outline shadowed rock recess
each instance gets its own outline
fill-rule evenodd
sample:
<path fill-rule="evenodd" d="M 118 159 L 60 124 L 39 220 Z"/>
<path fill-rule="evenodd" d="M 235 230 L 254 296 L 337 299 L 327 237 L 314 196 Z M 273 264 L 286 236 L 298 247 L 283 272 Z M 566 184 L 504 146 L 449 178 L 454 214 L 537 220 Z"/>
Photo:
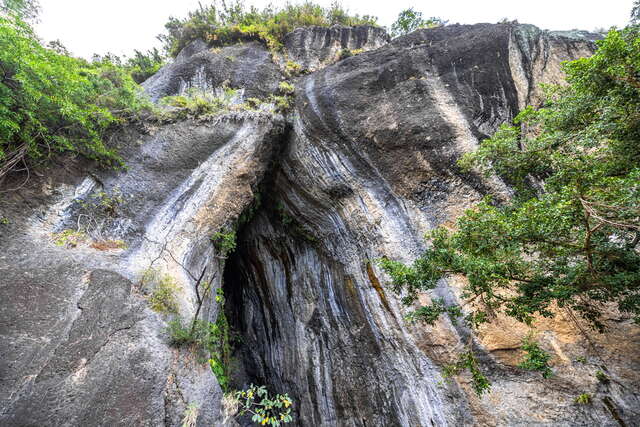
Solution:
<path fill-rule="evenodd" d="M 268 111 L 235 111 L 208 117 L 134 124 L 114 137 L 129 167 L 120 171 L 103 171 L 80 159 L 60 159 L 60 164 L 0 199 L 0 243 L 0 426 L 180 426 L 189 405 L 198 405 L 197 426 L 238 425 L 223 411 L 221 388 L 208 366 L 188 348 L 171 348 L 165 328 L 172 315 L 153 312 L 149 301 L 154 284 L 142 279 L 146 270 L 173 280 L 176 297 L 174 310 L 189 320 L 197 310 L 195 284 L 200 275 L 226 294 L 225 311 L 236 336 L 230 373 L 234 388 L 260 383 L 294 398 L 294 426 L 638 425 L 640 418 L 640 331 L 625 317 L 609 315 L 610 334 L 599 336 L 563 312 L 536 325 L 541 345 L 552 355 L 553 378 L 516 369 L 522 354 L 519 346 L 528 329 L 505 318 L 475 334 L 444 319 L 432 326 L 406 324 L 402 317 L 406 310 L 384 284 L 387 279 L 374 262 L 383 256 L 410 263 L 424 247 L 423 233 L 451 220 L 487 194 L 508 198 L 511 190 L 500 180 L 460 173 L 455 161 L 528 105 L 541 103 L 540 83 L 562 83 L 560 62 L 590 55 L 595 48 L 587 33 L 553 33 L 518 24 L 479 24 L 418 31 L 390 42 L 385 32 L 371 27 L 304 28 L 287 35 L 284 51 L 276 58 L 257 42 L 211 50 L 198 40 L 143 85 L 154 100 L 195 87 L 212 91 L 224 85 L 240 89 L 241 96 L 266 99 L 286 77 L 285 60 L 298 62 L 308 73 L 295 79 L 295 104 L 286 116 Z M 492 392 L 478 399 L 466 374 L 447 383 L 441 371 L 471 339 L 481 351 L 481 364 L 492 384 Z M 226 259 L 209 237 L 237 225 L 237 249 Z M 454 302 L 460 295 L 459 281 L 442 282 L 432 295 Z M 203 318 L 214 322 L 221 309 L 210 294 L 204 306 Z M 82 227 L 88 235 L 63 237 L 62 231 Z M 591 393 L 591 405 L 574 403 L 580 393 Z M 339 61 L 342 49 L 363 52 Z M 604 370 L 611 381 L 597 381 L 595 370 Z M 117 242 L 110 251 L 96 242 Z"/>

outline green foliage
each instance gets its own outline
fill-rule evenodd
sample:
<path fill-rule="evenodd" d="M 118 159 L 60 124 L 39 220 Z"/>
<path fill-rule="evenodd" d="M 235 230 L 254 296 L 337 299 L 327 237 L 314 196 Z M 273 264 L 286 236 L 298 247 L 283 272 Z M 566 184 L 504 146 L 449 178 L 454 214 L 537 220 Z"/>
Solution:
<path fill-rule="evenodd" d="M 247 8 L 241 0 L 227 2 L 217 1 L 207 6 L 200 5 L 199 9 L 190 13 L 186 19 L 171 18 L 165 26 L 168 34 L 159 36 L 169 54 L 175 57 L 185 46 L 198 38 L 219 46 L 247 40 L 260 40 L 272 49 L 280 49 L 285 35 L 297 28 L 311 25 L 327 27 L 335 24 L 348 25 L 376 25 L 377 18 L 369 16 L 351 15 L 337 3 L 333 3 L 331 7 L 325 8 L 308 1 L 300 4 L 292 4 L 288 3 L 281 7 L 272 5 L 260 10 L 252 6 Z"/>
<path fill-rule="evenodd" d="M 442 314 L 448 314 L 451 320 L 455 323 L 458 317 L 462 316 L 461 308 L 457 305 L 446 305 L 443 299 L 435 298 L 430 305 L 422 306 L 405 316 L 406 320 L 410 322 L 425 322 L 426 324 L 433 325 Z"/>
<path fill-rule="evenodd" d="M 345 59 L 349 57 L 353 56 L 353 54 L 351 50 L 346 48 L 342 48 L 344 49 L 341 49 L 338 55 L 338 59 L 340 60 Z"/>
<path fill-rule="evenodd" d="M 253 218 L 258 211 L 262 203 L 262 197 L 260 192 L 256 192 L 252 201 L 248 207 L 243 210 L 237 221 L 238 227 L 248 224 Z"/>
<path fill-rule="evenodd" d="M 290 96 L 284 95 L 286 96 L 270 95 L 268 102 L 273 103 L 276 112 L 285 113 L 291 109 L 292 105 L 293 98 Z"/>
<path fill-rule="evenodd" d="M 587 358 L 583 356 L 578 356 L 580 357 L 576 357 L 575 361 L 579 363 L 586 364 L 587 362 Z"/>
<path fill-rule="evenodd" d="M 136 83 L 141 83 L 154 74 L 165 64 L 166 59 L 157 48 L 143 52 L 134 49 L 134 54 L 132 57 L 120 56 L 110 53 L 103 55 L 94 54 L 92 60 L 93 65 L 109 64 L 117 67 L 127 72 Z M 63 51 L 66 51 L 66 48 L 57 46 Z"/>
<path fill-rule="evenodd" d="M 392 37 L 396 37 L 410 33 L 418 29 L 425 28 L 434 28 L 446 25 L 448 21 L 442 20 L 441 18 L 433 17 L 426 19 L 422 18 L 422 12 L 417 12 L 412 8 L 408 8 L 400 12 L 396 21 L 391 25 L 390 34 Z"/>
<path fill-rule="evenodd" d="M 303 71 L 303 69 L 301 65 L 293 61 L 289 60 L 287 60 L 284 67 L 284 71 L 286 76 L 291 77 L 301 74 Z"/>
<path fill-rule="evenodd" d="M 116 152 L 104 143 L 105 136 L 117 125 L 137 117 L 138 112 L 148 105 L 140 95 L 141 90 L 124 70 L 108 63 L 90 64 L 82 60 L 63 55 L 42 46 L 29 25 L 12 15 L 0 16 L 0 178 L 23 164 L 32 165 L 47 160 L 53 153 L 67 151 L 75 152 L 100 161 L 105 165 L 118 165 L 122 163 Z"/>
<path fill-rule="evenodd" d="M 231 340 L 230 327 L 224 309 L 225 301 L 223 291 L 220 287 L 216 293 L 216 301 L 219 306 L 219 312 L 215 323 L 209 323 L 209 340 L 207 346 L 210 353 L 209 364 L 221 387 L 226 392 L 229 388 L 229 380 L 231 360 Z"/>
<path fill-rule="evenodd" d="M 601 370 L 597 370 L 595 374 L 595 375 L 598 380 L 599 381 L 604 384 L 608 384 L 610 382 L 610 378 Z"/>
<path fill-rule="evenodd" d="M 115 188 L 110 194 L 102 190 L 92 193 L 87 199 L 80 202 L 83 214 L 93 217 L 100 215 L 111 217 L 116 217 L 118 214 L 118 209 L 121 204 L 124 203 L 124 198 L 122 193 L 119 188 Z"/>
<path fill-rule="evenodd" d="M 177 317 L 168 322 L 166 331 L 169 336 L 171 345 L 178 347 L 193 345 L 195 344 L 199 347 L 206 347 L 206 343 L 208 342 L 208 322 L 205 322 L 198 319 L 196 323 L 196 327 L 192 329 L 190 322 L 184 322 L 182 318 Z"/>
<path fill-rule="evenodd" d="M 523 341 L 522 349 L 525 351 L 525 356 L 523 361 L 518 366 L 519 368 L 534 371 L 541 371 L 543 378 L 550 378 L 553 374 L 553 372 L 548 364 L 551 356 L 541 348 L 538 343 L 534 341 L 532 335 L 528 335 Z"/>
<path fill-rule="evenodd" d="M 279 84 L 279 88 L 280 92 L 286 95 L 290 95 L 294 93 L 295 89 L 294 85 L 288 82 L 284 81 L 283 81 Z"/>
<path fill-rule="evenodd" d="M 575 403 L 584 405 L 591 404 L 592 402 L 592 398 L 591 394 L 587 393 L 582 393 L 575 399 Z"/>
<path fill-rule="evenodd" d="M 271 95 L 265 100 L 254 98 L 249 98 L 243 103 L 239 102 L 238 90 L 226 87 L 219 89 L 214 92 L 204 91 L 193 88 L 187 91 L 185 95 L 168 96 L 161 99 L 159 103 L 170 108 L 158 112 L 158 119 L 163 120 L 176 120 L 190 118 L 197 118 L 205 120 L 223 114 L 232 112 L 264 110 L 274 113 L 286 113 L 291 107 L 292 96 L 288 92 L 294 90 L 293 85 L 282 81 L 280 89 L 286 95 Z"/>
<path fill-rule="evenodd" d="M 470 323 L 487 322 L 499 311 L 529 325 L 536 316 L 552 317 L 555 307 L 574 309 L 600 331 L 605 327 L 600 320 L 603 304 L 614 303 L 618 309 L 640 321 L 640 214 L 640 143 L 640 39 L 637 27 L 623 30 L 613 30 L 600 42 L 594 56 L 564 64 L 569 86 L 548 88 L 548 103 L 541 110 L 526 109 L 515 119 L 526 131 L 513 126 L 504 126 L 490 139 L 483 141 L 478 150 L 465 156 L 460 164 L 466 169 L 473 168 L 489 176 L 496 173 L 504 177 L 517 192 L 513 198 L 498 205 L 487 199 L 458 218 L 454 231 L 441 227 L 430 232 L 431 246 L 412 266 L 396 266 L 391 270 L 394 290 L 405 292 L 404 303 L 414 302 L 418 292 L 433 289 L 442 277 L 457 274 L 467 277 L 462 296 L 471 303 Z"/>
<path fill-rule="evenodd" d="M 345 59 L 349 57 L 357 55 L 363 52 L 363 49 L 353 49 L 353 50 L 346 48 L 342 48 L 338 54 L 338 59 L 340 60 Z"/>
<path fill-rule="evenodd" d="M 168 275 L 162 275 L 160 278 L 148 299 L 151 308 L 155 311 L 161 313 L 178 313 L 178 304 L 176 298 L 176 294 L 180 288 L 172 277 Z"/>
<path fill-rule="evenodd" d="M 168 96 L 161 99 L 159 103 L 174 108 L 164 113 L 167 118 L 176 119 L 203 117 L 209 116 L 210 117 L 227 112 L 232 111 L 236 107 L 239 111 L 243 106 L 235 103 L 238 94 L 236 89 L 225 87 L 215 93 L 192 88 L 184 95 Z"/>
<path fill-rule="evenodd" d="M 227 391 L 229 386 L 229 370 L 231 363 L 231 336 L 230 327 L 224 311 L 224 305 L 225 301 L 222 289 L 218 289 L 215 298 L 219 306 L 218 316 L 215 322 L 210 322 L 199 319 L 195 319 L 191 322 L 186 323 L 178 317 L 168 322 L 167 332 L 170 339 L 170 344 L 177 347 L 190 346 L 199 353 L 202 358 L 208 362 L 222 389 Z"/>
<path fill-rule="evenodd" d="M 134 56 L 126 60 L 125 67 L 131 75 L 132 79 L 137 83 L 142 83 L 157 72 L 165 64 L 165 59 L 157 48 L 154 48 L 146 52 L 142 52 L 134 49 Z"/>
<path fill-rule="evenodd" d="M 226 232 L 216 232 L 212 237 L 211 235 L 211 240 L 216 248 L 220 252 L 220 256 L 226 257 L 236 249 L 236 232 L 233 230 Z"/>
<path fill-rule="evenodd" d="M 10 224 L 10 222 L 9 218 L 2 216 L 0 216 L 0 224 L 2 225 L 6 225 Z"/>
<path fill-rule="evenodd" d="M 261 425 L 278 426 L 282 423 L 288 423 L 292 421 L 291 411 L 292 401 L 287 394 L 281 395 L 282 394 L 270 395 L 265 386 L 256 386 L 252 384 L 249 388 L 245 390 L 236 392 L 235 395 L 239 402 L 239 415 L 252 414 L 252 421 Z"/>
<path fill-rule="evenodd" d="M 62 247 L 68 248 L 72 248 L 77 246 L 82 243 L 84 243 L 89 239 L 85 232 L 68 229 L 61 232 L 55 233 L 53 235 L 55 245 Z"/>
<path fill-rule="evenodd" d="M 490 392 L 491 385 L 487 378 L 481 371 L 477 360 L 473 351 L 470 349 L 459 354 L 458 359 L 454 364 L 446 365 L 443 369 L 443 377 L 447 379 L 460 374 L 465 371 L 470 371 L 472 378 L 472 385 L 476 394 L 481 397 L 486 392 Z"/>

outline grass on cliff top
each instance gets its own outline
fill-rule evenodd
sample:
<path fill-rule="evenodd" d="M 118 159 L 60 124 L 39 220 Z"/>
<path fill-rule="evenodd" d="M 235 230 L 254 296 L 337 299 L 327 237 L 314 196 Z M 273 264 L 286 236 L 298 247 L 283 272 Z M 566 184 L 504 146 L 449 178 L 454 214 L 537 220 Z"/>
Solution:
<path fill-rule="evenodd" d="M 225 45 L 247 40 L 258 40 L 264 42 L 269 49 L 280 50 L 285 35 L 299 27 L 312 26 L 327 27 L 338 24 L 350 26 L 359 25 L 377 25 L 377 18 L 367 15 L 351 15 L 336 1 L 328 9 L 309 1 L 298 4 L 287 3 L 283 6 L 270 5 L 261 10 L 253 6 L 247 8 L 242 0 L 229 1 L 218 0 L 207 6 L 200 5 L 199 9 L 190 13 L 185 19 L 171 17 L 165 25 L 168 33 L 158 37 L 164 42 L 167 52 L 174 57 L 189 43 L 199 38 L 215 45 Z"/>

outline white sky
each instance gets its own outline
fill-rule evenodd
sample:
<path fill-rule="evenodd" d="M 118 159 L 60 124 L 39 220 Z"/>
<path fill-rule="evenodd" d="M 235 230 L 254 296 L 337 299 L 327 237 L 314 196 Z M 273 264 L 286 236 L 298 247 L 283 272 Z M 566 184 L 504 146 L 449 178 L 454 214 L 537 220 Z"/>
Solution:
<path fill-rule="evenodd" d="M 90 58 L 93 53 L 131 54 L 134 49 L 145 50 L 160 45 L 155 36 L 162 33 L 169 16 L 184 17 L 188 11 L 197 8 L 198 0 L 40 0 L 42 11 L 39 22 L 36 27 L 40 37 L 47 41 L 58 39 L 75 55 Z M 380 25 L 390 26 L 401 10 L 412 7 L 427 16 L 437 16 L 455 23 L 496 22 L 503 18 L 516 19 L 520 22 L 534 24 L 542 28 L 555 30 L 578 29 L 592 30 L 598 27 L 626 26 L 633 1 L 629 0 L 444 0 L 437 1 L 377 0 L 343 0 L 341 4 L 353 13 L 378 16 Z M 245 4 L 252 4 L 260 7 L 269 3 L 280 4 L 285 2 L 276 0 L 247 0 Z M 332 0 L 314 0 L 327 7 Z M 208 4 L 209 0 L 202 0 L 202 4 Z"/>

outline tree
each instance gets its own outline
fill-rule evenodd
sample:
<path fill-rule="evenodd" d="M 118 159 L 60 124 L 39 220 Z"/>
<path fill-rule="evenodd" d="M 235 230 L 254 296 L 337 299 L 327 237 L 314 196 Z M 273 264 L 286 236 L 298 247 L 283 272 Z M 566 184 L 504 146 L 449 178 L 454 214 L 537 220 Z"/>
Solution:
<path fill-rule="evenodd" d="M 613 306 L 640 322 L 640 122 L 640 28 L 630 27 L 623 30 L 611 30 L 593 56 L 564 64 L 569 87 L 547 87 L 547 105 L 541 109 L 527 108 L 517 116 L 515 123 L 520 126 L 503 125 L 495 135 L 481 144 L 478 150 L 463 157 L 460 163 L 465 170 L 473 169 L 488 176 L 499 174 L 514 188 L 516 195 L 505 203 L 495 203 L 489 198 L 461 216 L 453 230 L 441 227 L 431 232 L 430 248 L 410 266 L 383 259 L 382 266 L 391 276 L 395 290 L 404 293 L 406 304 L 415 301 L 418 292 L 435 288 L 438 279 L 456 274 L 467 278 L 462 297 L 469 304 L 468 323 L 473 326 L 489 321 L 499 312 L 531 325 L 536 316 L 552 317 L 556 307 L 572 309 L 601 331 L 606 330 L 600 316 L 607 307 Z M 439 314 L 458 311 L 437 302 L 414 314 L 432 323 Z"/>
<path fill-rule="evenodd" d="M 392 25 L 390 31 L 392 37 L 396 37 L 410 33 L 421 28 L 433 28 L 445 25 L 448 22 L 436 17 L 432 17 L 426 20 L 422 18 L 422 13 L 416 11 L 411 7 L 400 12 L 396 21 Z"/>
<path fill-rule="evenodd" d="M 630 21 L 632 25 L 636 25 L 640 24 L 640 0 L 635 0 L 632 9 L 630 16 Z"/>
<path fill-rule="evenodd" d="M 27 20 L 31 19 L 35 19 L 38 15 L 40 10 L 40 6 L 38 0 L 0 0 L 0 10 L 6 14 L 14 13 L 19 17 Z"/>
<path fill-rule="evenodd" d="M 139 96 L 140 89 L 123 69 L 110 63 L 92 64 L 60 53 L 60 46 L 49 49 L 42 46 L 31 27 L 14 14 L 0 15 L 0 183 L 8 173 L 17 169 L 27 169 L 34 164 L 48 159 L 51 153 L 66 151 L 76 152 L 111 165 L 119 164 L 120 160 L 115 152 L 104 143 L 104 138 L 117 124 L 134 117 L 139 110 L 148 104 Z"/>

